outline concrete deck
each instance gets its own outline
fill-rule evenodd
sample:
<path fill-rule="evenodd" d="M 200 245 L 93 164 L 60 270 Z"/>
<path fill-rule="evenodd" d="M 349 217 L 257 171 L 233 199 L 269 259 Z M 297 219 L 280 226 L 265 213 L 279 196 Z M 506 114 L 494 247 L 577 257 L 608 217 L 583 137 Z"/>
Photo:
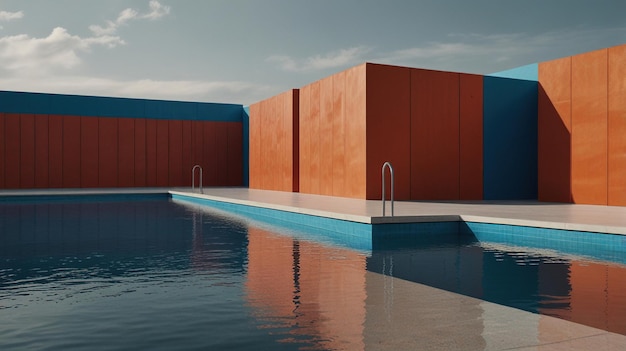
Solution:
<path fill-rule="evenodd" d="M 237 188 L 205 188 L 202 195 L 198 196 L 214 200 L 248 205 L 366 223 L 394 223 L 448 221 L 460 221 L 516 225 L 546 228 L 608 233 L 626 235 L 626 207 L 564 204 L 560 203 L 547 203 L 535 201 L 475 201 L 471 202 L 453 201 L 437 202 L 415 201 L 395 201 L 395 217 L 389 217 L 391 205 L 387 200 L 387 216 L 383 217 L 381 201 L 352 199 L 327 196 Z M 187 194 L 191 189 L 177 189 Z"/>
<path fill-rule="evenodd" d="M 364 336 L 365 348 L 373 350 L 546 350 L 626 350 L 626 335 L 617 334 L 551 317 L 539 315 L 410 282 L 392 278 L 394 288 L 385 299 L 395 301 L 393 311 L 382 305 L 366 320 L 376 332 Z M 368 223 L 447 221 L 459 220 L 622 234 L 626 234 L 626 208 L 616 207 L 527 202 L 494 201 L 486 202 L 395 202 L 395 217 L 381 217 L 381 201 L 369 201 L 303 194 L 254 190 L 243 188 L 204 188 L 204 194 L 195 196 L 215 200 Z M 0 201 L 3 196 L 102 194 L 155 194 L 171 192 L 189 194 L 191 189 L 144 188 L 140 189 L 64 189 L 0 191 Z M 374 284 L 383 284 L 384 276 L 367 271 L 368 279 Z M 396 322 L 390 323 L 390 317 Z"/>

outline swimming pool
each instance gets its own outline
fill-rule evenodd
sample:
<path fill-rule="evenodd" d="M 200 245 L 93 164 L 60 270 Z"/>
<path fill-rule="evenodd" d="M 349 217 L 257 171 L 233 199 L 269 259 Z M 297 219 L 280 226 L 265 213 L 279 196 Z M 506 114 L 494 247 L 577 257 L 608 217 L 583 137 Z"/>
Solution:
<path fill-rule="evenodd" d="M 369 249 L 338 244 L 324 235 L 272 226 L 162 197 L 117 198 L 78 200 L 66 198 L 0 203 L 0 349 L 97 350 L 134 349 L 270 349 L 275 350 L 393 348 L 425 342 L 450 349 L 487 349 L 503 337 L 498 331 L 508 318 L 530 329 L 535 340 L 507 341 L 507 346 L 540 344 L 551 320 L 541 315 L 553 316 L 626 335 L 626 267 L 622 263 L 479 240 L 458 225 L 412 237 L 388 235 Z M 531 317 L 507 308 L 503 318 L 500 305 L 535 312 Z M 454 328 L 460 318 L 465 318 L 462 332 Z"/>

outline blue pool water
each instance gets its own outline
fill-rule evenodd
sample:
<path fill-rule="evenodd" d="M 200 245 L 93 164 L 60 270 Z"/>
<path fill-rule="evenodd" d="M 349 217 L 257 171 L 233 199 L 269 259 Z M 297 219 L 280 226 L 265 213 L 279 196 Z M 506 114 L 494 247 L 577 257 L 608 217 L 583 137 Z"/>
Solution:
<path fill-rule="evenodd" d="M 626 335 L 626 266 L 619 263 L 557 252 L 481 241 L 464 230 L 447 230 L 411 236 L 388 235 L 370 250 L 348 247 L 309 233 L 283 229 L 162 198 L 106 199 L 83 201 L 51 199 L 0 203 L 0 350 L 118 350 L 122 349 L 181 350 L 337 350 L 364 349 L 372 329 L 385 325 L 392 329 L 407 321 L 389 318 L 389 301 L 400 282 L 417 283 L 524 310 L 565 319 Z"/>

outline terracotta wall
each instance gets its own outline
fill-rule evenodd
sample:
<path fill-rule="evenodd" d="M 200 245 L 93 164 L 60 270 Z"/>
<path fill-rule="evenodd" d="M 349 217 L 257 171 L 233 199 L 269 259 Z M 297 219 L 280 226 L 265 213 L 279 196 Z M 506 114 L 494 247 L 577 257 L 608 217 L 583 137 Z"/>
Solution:
<path fill-rule="evenodd" d="M 366 106 L 365 72 L 366 65 L 360 65 L 300 88 L 300 167 L 300 192 L 305 193 L 346 197 L 364 198 L 366 191 L 366 124 L 365 112 Z"/>
<path fill-rule="evenodd" d="M 543 201 L 552 201 L 607 205 L 626 205 L 626 108 L 623 97 L 626 93 L 626 84 L 623 79 L 626 74 L 626 45 L 599 50 L 539 64 L 539 79 L 540 87 L 538 116 L 539 126 L 539 199 Z"/>
<path fill-rule="evenodd" d="M 418 199 L 482 199 L 482 76 L 423 70 L 367 63 L 339 73 L 308 85 L 301 89 L 300 133 L 301 137 L 300 162 L 301 186 L 299 192 L 326 195 L 373 199 L 381 199 L 381 166 L 388 161 L 394 166 L 395 198 L 399 200 Z M 387 174 L 387 189 L 391 188 Z"/>
<path fill-rule="evenodd" d="M 64 188 L 184 186 L 191 186 L 191 170 L 194 164 L 200 164 L 204 170 L 204 186 L 233 186 L 242 184 L 242 124 L 238 122 L 101 117 L 37 114 L 0 113 L 0 167 L 0 188 L 6 189 L 27 188 Z"/>
<path fill-rule="evenodd" d="M 299 139 L 298 135 L 299 111 L 299 90 L 294 89 L 249 106 L 249 187 L 256 189 L 296 192 L 299 190 Z"/>

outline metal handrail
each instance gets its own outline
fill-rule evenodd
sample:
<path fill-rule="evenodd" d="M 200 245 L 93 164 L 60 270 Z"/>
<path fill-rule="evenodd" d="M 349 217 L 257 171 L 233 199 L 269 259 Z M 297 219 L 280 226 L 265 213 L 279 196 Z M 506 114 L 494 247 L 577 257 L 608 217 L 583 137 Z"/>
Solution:
<path fill-rule="evenodd" d="M 385 168 L 388 167 L 389 169 L 390 174 L 391 178 L 391 199 L 390 197 L 391 205 L 391 215 L 393 218 L 394 214 L 394 173 L 393 168 L 390 162 L 385 162 L 382 167 L 382 214 L 383 218 L 385 215 L 385 203 L 386 199 L 385 192 Z"/>
<path fill-rule="evenodd" d="M 195 171 L 198 167 L 199 169 L 199 188 L 201 195 L 203 192 L 202 184 L 203 176 L 203 171 L 201 166 L 199 165 L 195 165 L 192 169 L 192 185 L 191 187 L 193 192 L 195 189 Z"/>

